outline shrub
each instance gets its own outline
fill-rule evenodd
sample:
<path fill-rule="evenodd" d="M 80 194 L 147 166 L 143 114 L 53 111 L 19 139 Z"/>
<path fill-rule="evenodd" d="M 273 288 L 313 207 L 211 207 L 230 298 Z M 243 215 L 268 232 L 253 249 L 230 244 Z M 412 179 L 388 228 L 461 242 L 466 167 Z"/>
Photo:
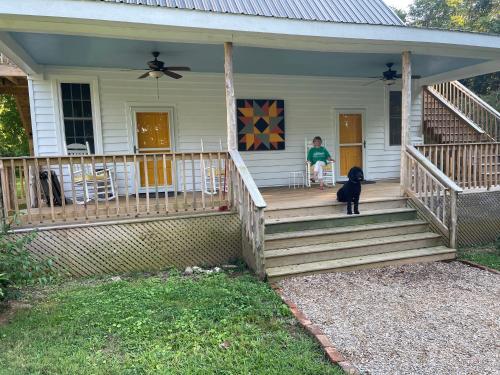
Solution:
<path fill-rule="evenodd" d="M 34 234 L 24 235 L 16 238 L 8 235 L 8 226 L 4 226 L 0 231 L 0 300 L 8 297 L 9 287 L 18 286 L 35 285 L 33 284 L 44 285 L 49 283 L 59 276 L 56 270 L 52 259 L 40 260 L 35 259 L 25 247 L 34 239 Z"/>

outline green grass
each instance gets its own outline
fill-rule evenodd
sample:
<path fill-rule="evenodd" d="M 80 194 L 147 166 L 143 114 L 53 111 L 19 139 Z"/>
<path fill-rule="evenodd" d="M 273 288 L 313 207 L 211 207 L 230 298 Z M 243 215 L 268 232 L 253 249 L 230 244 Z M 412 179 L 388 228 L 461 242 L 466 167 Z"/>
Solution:
<path fill-rule="evenodd" d="M 458 258 L 466 260 L 480 264 L 493 269 L 500 270 L 500 245 L 491 244 L 491 245 L 484 246 L 473 248 L 462 249 L 458 251 Z"/>
<path fill-rule="evenodd" d="M 166 278 L 156 277 L 142 277 L 113 282 L 102 282 L 93 284 L 61 286 L 57 292 L 50 293 L 30 309 L 18 312 L 11 323 L 0 327 L 0 374 L 267 374 L 342 374 L 340 369 L 328 363 L 318 345 L 295 322 L 286 306 L 269 286 L 246 274 L 238 277 L 232 277 L 225 274 L 216 274 L 195 279 L 172 275 Z M 224 342 L 228 348 L 220 347 Z"/>

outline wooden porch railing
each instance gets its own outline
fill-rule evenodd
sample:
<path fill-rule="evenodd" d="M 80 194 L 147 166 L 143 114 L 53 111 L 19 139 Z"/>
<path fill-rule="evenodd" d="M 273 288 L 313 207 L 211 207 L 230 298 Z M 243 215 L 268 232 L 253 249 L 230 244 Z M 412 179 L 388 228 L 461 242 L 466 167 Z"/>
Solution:
<path fill-rule="evenodd" d="M 450 82 L 445 82 L 431 86 L 430 89 L 446 100 L 451 106 L 463 114 L 474 124 L 481 128 L 490 139 L 490 141 L 500 141 L 500 114 L 492 107 L 458 81 L 452 81 Z"/>
<path fill-rule="evenodd" d="M 3 219 L 10 222 L 13 227 L 37 227 L 149 217 L 195 212 L 214 211 L 227 208 L 229 203 L 227 195 L 231 182 L 226 171 L 229 156 L 227 152 L 169 153 L 110 155 L 63 156 L 4 158 L 0 159 L 0 177 L 2 196 Z M 55 178 L 49 178 L 49 170 Z"/>
<path fill-rule="evenodd" d="M 405 154 L 406 158 L 405 162 L 407 171 L 406 176 L 406 181 L 404 182 L 405 192 L 417 207 L 431 222 L 440 231 L 448 238 L 450 247 L 456 248 L 457 208 L 457 196 L 462 190 L 420 152 L 413 146 L 407 145 Z"/>
<path fill-rule="evenodd" d="M 443 173 L 457 184 L 463 189 L 468 189 L 483 188 L 490 189 L 491 187 L 500 186 L 500 143 L 471 143 L 467 144 L 448 144 L 422 145 L 414 146 Z"/>
<path fill-rule="evenodd" d="M 264 214 L 266 203 L 261 194 L 250 173 L 244 163 L 238 151 L 229 151 L 230 156 L 229 165 L 230 174 L 232 183 L 231 188 L 231 200 L 234 207 L 238 213 L 242 224 L 243 254 L 244 258 L 247 263 L 256 273 L 261 278 L 265 278 L 264 238 L 265 231 Z"/>

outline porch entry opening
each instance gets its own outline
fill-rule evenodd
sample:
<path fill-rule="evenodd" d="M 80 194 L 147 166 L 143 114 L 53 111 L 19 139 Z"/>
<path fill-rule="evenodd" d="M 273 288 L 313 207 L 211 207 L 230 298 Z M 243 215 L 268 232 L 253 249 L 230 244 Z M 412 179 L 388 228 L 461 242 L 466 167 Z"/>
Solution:
<path fill-rule="evenodd" d="M 144 154 L 165 153 L 172 152 L 172 146 L 169 112 L 136 112 L 137 149 L 135 150 L 140 154 Z M 165 185 L 165 176 L 163 164 L 160 160 L 155 165 L 154 161 L 147 161 L 145 169 L 143 160 L 140 163 L 140 177 L 141 187 L 145 187 L 147 182 L 149 186 L 161 186 Z M 172 185 L 172 162 L 167 160 L 166 167 L 167 184 Z"/>
<path fill-rule="evenodd" d="M 340 176 L 345 177 L 351 168 L 355 166 L 363 168 L 363 118 L 361 113 L 353 114 L 339 113 L 339 154 Z"/>

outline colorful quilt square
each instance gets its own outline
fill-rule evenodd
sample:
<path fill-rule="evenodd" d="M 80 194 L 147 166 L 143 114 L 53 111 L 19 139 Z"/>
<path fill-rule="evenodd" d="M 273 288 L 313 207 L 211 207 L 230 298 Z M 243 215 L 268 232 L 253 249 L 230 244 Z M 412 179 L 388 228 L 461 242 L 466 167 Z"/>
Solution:
<path fill-rule="evenodd" d="M 284 100 L 275 100 L 241 99 L 236 100 L 237 114 L 238 147 L 239 151 L 254 151 L 285 150 L 285 123 Z"/>

